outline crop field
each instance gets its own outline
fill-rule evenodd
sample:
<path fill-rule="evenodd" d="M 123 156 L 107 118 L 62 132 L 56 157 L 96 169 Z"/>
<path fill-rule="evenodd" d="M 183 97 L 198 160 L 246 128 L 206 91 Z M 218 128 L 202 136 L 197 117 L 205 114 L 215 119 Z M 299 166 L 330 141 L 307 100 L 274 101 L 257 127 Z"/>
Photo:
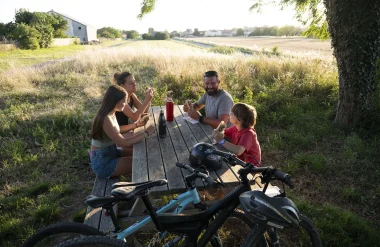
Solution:
<path fill-rule="evenodd" d="M 184 40 L 190 40 L 207 43 L 210 43 L 218 45 L 233 46 L 242 47 L 254 50 L 271 49 L 276 46 L 280 49 L 279 50 L 285 53 L 302 53 L 319 54 L 325 56 L 331 56 L 332 52 L 330 40 L 323 41 L 315 39 L 298 37 L 204 37 L 200 38 L 187 38 Z"/>

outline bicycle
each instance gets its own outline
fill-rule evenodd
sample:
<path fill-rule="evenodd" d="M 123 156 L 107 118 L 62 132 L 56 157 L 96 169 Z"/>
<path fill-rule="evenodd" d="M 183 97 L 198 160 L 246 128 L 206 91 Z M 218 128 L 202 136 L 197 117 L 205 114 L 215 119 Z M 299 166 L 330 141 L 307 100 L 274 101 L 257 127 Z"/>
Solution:
<path fill-rule="evenodd" d="M 290 184 L 290 176 L 272 167 L 255 167 L 251 164 L 245 163 L 238 159 L 234 155 L 216 150 L 209 152 L 222 156 L 226 154 L 230 157 L 234 157 L 239 162 L 235 162 L 234 165 L 239 164 L 244 167 L 238 171 L 242 183 L 231 192 L 218 202 L 206 210 L 196 214 L 186 215 L 166 214 L 164 213 L 156 215 L 154 211 L 147 207 L 151 217 L 156 227 L 159 232 L 164 232 L 174 233 L 185 238 L 181 246 L 188 246 L 186 247 L 198 246 L 203 247 L 209 242 L 214 240 L 218 230 L 227 219 L 240 204 L 239 197 L 243 193 L 251 190 L 247 176 L 251 173 L 270 173 L 272 177 L 285 183 Z M 83 246 L 95 244 L 103 237 L 91 237 L 91 239 L 85 237 L 69 240 L 59 246 Z M 261 234 L 258 241 L 254 243 L 257 246 L 268 246 L 264 234 Z M 122 188 L 117 191 L 112 191 L 112 195 L 116 197 L 123 197 Z M 177 162 L 177 166 L 191 170 L 193 169 Z M 217 246 L 221 246 L 219 242 L 214 242 Z M 104 244 L 104 246 L 115 246 L 111 244 Z M 145 201 L 143 202 L 149 205 L 149 202 Z M 251 228 L 256 228 L 254 224 Z"/>
<path fill-rule="evenodd" d="M 283 191 L 271 197 L 266 194 L 269 185 L 272 180 L 276 180 L 280 177 L 283 177 L 280 180 L 291 188 L 294 188 L 289 175 L 278 171 L 269 169 L 262 172 L 261 181 L 265 185 L 262 191 L 258 190 L 245 192 L 240 195 L 240 202 L 245 213 L 256 223 L 244 241 L 243 247 L 253 246 L 262 239 L 263 234 L 269 235 L 268 239 L 270 247 L 280 247 L 280 239 L 281 241 L 281 246 L 304 246 L 321 247 L 322 245 L 318 231 L 310 219 L 300 213 L 294 203 L 286 195 L 285 186 L 283 186 Z M 239 164 L 248 169 L 252 165 L 246 163 L 239 159 L 233 154 L 219 151 L 214 152 L 223 157 L 229 164 Z M 301 236 L 297 236 L 297 230 L 300 231 Z"/>
<path fill-rule="evenodd" d="M 160 231 L 156 241 L 161 241 L 166 235 L 157 219 L 157 214 L 168 212 L 171 209 L 175 208 L 172 214 L 180 214 L 188 205 L 193 204 L 195 208 L 201 211 L 205 211 L 207 206 L 200 198 L 197 189 L 194 184 L 196 179 L 200 178 L 210 185 L 214 183 L 214 181 L 205 170 L 199 169 L 194 169 L 188 166 L 177 162 L 175 166 L 189 170 L 192 174 L 185 176 L 185 182 L 188 190 L 175 198 L 156 212 L 153 208 L 148 195 L 149 189 L 158 186 L 166 185 L 167 180 L 160 180 L 137 183 L 121 182 L 113 184 L 112 196 L 101 197 L 93 196 L 89 196 L 84 203 L 94 208 L 100 208 L 105 209 L 106 213 L 111 217 L 115 230 L 111 236 L 120 240 L 124 240 L 129 236 L 137 232 L 149 223 L 153 221 L 156 227 Z M 105 234 L 92 227 L 80 223 L 70 222 L 53 224 L 45 228 L 29 237 L 22 247 L 29 247 L 38 245 L 46 246 L 45 240 L 52 236 L 56 236 L 65 233 L 84 235 L 91 235 L 104 236 Z M 141 198 L 145 205 L 149 214 L 145 219 L 133 225 L 122 231 L 115 214 L 113 210 L 113 206 L 121 201 L 129 201 L 135 198 Z M 241 212 L 235 211 L 240 193 L 244 191 L 250 190 L 249 184 L 247 179 L 245 186 L 241 186 L 234 192 L 233 197 L 227 200 L 235 199 L 235 206 L 226 214 L 226 218 L 230 217 L 241 221 L 248 225 L 247 234 L 254 223 Z M 212 234 L 208 239 L 213 246 L 221 246 L 220 240 L 216 234 Z M 169 241 L 165 246 L 168 247 L 173 246 L 182 240 L 183 236 L 179 235 L 174 239 Z M 213 218 L 217 211 L 212 214 L 207 212 L 206 222 L 202 225 L 203 228 L 208 226 L 208 222 Z M 65 241 L 65 238 L 61 238 L 57 241 Z M 70 235 L 68 238 L 76 237 Z"/>

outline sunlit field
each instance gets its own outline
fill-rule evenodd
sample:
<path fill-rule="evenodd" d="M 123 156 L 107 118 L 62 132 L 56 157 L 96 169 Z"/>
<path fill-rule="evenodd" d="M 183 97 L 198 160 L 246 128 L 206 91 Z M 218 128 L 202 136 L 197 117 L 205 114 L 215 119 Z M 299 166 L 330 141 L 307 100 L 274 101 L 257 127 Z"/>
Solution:
<path fill-rule="evenodd" d="M 283 52 L 286 54 L 299 53 L 310 55 L 315 55 L 332 56 L 332 52 L 330 40 L 324 41 L 319 40 L 310 38 L 294 37 L 267 37 L 261 36 L 259 37 L 211 37 L 191 38 L 187 38 L 184 40 L 192 40 L 202 42 L 210 43 L 220 45 L 235 46 L 242 47 L 250 49 L 259 51 L 263 49 L 269 50 L 276 46 Z"/>
<path fill-rule="evenodd" d="M 138 93 L 140 98 L 146 84 L 156 88 L 153 105 L 162 105 L 166 90 L 173 90 L 175 103 L 180 105 L 188 98 L 196 100 L 204 93 L 202 74 L 208 70 L 216 70 L 220 73 L 221 86 L 232 94 L 235 102 L 245 102 L 256 107 L 258 114 L 256 129 L 262 150 L 263 165 L 272 165 L 290 173 L 297 187 L 289 193 L 304 214 L 311 218 L 320 231 L 324 246 L 376 246 L 380 241 L 380 200 L 376 200 L 380 192 L 378 161 L 380 157 L 378 150 L 380 137 L 378 133 L 367 135 L 353 132 L 347 133 L 336 127 L 332 122 L 337 102 L 338 89 L 337 68 L 333 60 L 310 55 L 307 59 L 277 55 L 258 54 L 250 56 L 236 52 L 231 55 L 224 55 L 173 41 L 125 41 L 105 48 L 100 47 L 74 53 L 64 59 L 38 66 L 20 66 L 0 71 L 0 246 L 19 246 L 22 241 L 35 231 L 48 224 L 64 220 L 84 221 L 85 207 L 83 201 L 91 191 L 95 177 L 88 164 L 89 134 L 92 119 L 108 86 L 112 84 L 114 72 L 128 71 L 135 75 Z"/>

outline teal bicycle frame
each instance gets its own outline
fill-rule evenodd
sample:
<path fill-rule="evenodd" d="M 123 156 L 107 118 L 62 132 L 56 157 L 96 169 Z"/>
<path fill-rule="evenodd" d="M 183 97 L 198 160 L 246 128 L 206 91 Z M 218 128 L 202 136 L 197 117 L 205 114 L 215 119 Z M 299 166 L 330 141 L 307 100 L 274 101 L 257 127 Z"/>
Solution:
<path fill-rule="evenodd" d="M 162 213 L 164 213 L 173 208 L 176 206 L 175 211 L 174 209 L 173 214 L 180 214 L 186 207 L 187 206 L 191 204 L 197 204 L 201 202 L 198 192 L 199 191 L 195 188 L 181 194 L 177 197 L 176 198 L 171 200 L 168 204 L 161 208 L 156 212 L 157 214 Z M 145 226 L 149 223 L 152 222 L 152 218 L 148 215 L 145 219 L 140 222 L 134 224 L 124 230 L 120 232 L 116 233 L 116 238 L 125 241 L 125 238 L 136 232 Z M 160 234 L 160 238 L 162 239 L 166 236 L 165 232 Z"/>

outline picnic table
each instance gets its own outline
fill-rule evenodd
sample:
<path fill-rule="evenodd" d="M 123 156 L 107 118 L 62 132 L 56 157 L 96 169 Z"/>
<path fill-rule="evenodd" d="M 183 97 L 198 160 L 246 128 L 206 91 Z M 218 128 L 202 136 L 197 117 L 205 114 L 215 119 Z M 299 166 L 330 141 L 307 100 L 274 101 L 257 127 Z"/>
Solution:
<path fill-rule="evenodd" d="M 174 121 L 167 121 L 167 136 L 163 138 L 158 137 L 158 119 L 160 111 L 163 110 L 166 116 L 166 110 L 165 106 L 152 106 L 149 111 L 151 115 L 148 124 L 155 126 L 157 130 L 155 134 L 138 143 L 133 146 L 132 177 L 132 182 L 140 182 L 159 179 L 167 179 L 168 185 L 154 188 L 155 191 L 159 191 L 178 192 L 186 190 L 184 178 L 188 172 L 175 166 L 178 161 L 189 165 L 189 152 L 194 145 L 201 142 L 209 143 L 213 142 L 211 135 L 213 130 L 211 126 L 205 124 L 199 123 L 192 124 L 184 119 L 183 105 L 174 105 Z M 210 171 L 210 175 L 215 179 L 217 179 L 226 186 L 235 187 L 239 184 L 238 172 L 239 166 L 233 167 L 223 162 L 222 169 L 215 171 Z M 197 187 L 203 187 L 203 182 L 197 181 Z M 142 130 L 142 127 L 136 131 Z"/>
<path fill-rule="evenodd" d="M 151 193 L 162 193 L 169 194 L 182 192 L 186 190 L 184 178 L 189 173 L 187 170 L 179 168 L 175 165 L 178 161 L 189 165 L 189 154 L 192 147 L 196 144 L 202 142 L 209 143 L 213 142 L 211 135 L 213 130 L 211 126 L 200 123 L 193 124 L 184 119 L 183 105 L 174 105 L 174 121 L 167 121 L 167 134 L 165 138 L 160 138 L 158 134 L 158 119 L 161 110 L 164 110 L 166 117 L 166 110 L 165 106 L 153 106 L 148 110 L 151 116 L 148 123 L 156 127 L 156 133 L 133 145 L 132 174 L 132 182 L 142 182 L 150 180 L 163 179 L 167 179 L 168 185 L 152 188 Z M 222 168 L 216 171 L 210 171 L 210 175 L 225 185 L 219 191 L 225 194 L 240 184 L 237 171 L 241 168 L 238 166 L 233 167 L 223 161 Z M 113 225 L 110 217 L 105 217 L 100 208 L 94 209 L 89 207 L 86 214 L 85 223 L 98 229 L 104 232 L 113 231 Z M 114 213 L 130 217 L 119 218 L 119 223 L 125 226 L 131 225 L 147 216 L 144 214 L 145 206 L 141 200 L 136 200 L 132 208 L 126 212 L 118 212 L 117 204 L 114 207 Z M 107 179 L 96 178 L 93 189 L 92 194 L 99 196 L 109 196 L 111 191 L 112 184 L 119 181 L 119 177 L 115 178 Z M 200 191 L 205 189 L 205 184 L 197 179 L 196 184 Z M 140 127 L 134 131 L 141 131 L 145 127 Z M 151 223 L 148 227 L 155 227 Z"/>

